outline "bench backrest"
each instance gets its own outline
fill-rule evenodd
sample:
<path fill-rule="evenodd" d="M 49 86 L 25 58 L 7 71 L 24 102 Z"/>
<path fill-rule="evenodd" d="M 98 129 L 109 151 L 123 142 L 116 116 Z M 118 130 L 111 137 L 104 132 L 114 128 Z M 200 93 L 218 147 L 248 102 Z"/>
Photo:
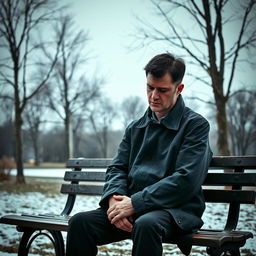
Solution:
<path fill-rule="evenodd" d="M 242 157 L 213 157 L 206 180 L 203 185 L 203 189 L 206 202 L 212 202 L 229 203 L 229 212 L 225 229 L 230 230 L 235 229 L 238 221 L 240 204 L 255 204 L 256 190 L 256 156 L 244 156 Z M 76 195 L 101 195 L 103 188 L 105 177 L 105 173 L 107 166 L 111 163 L 111 159 L 92 159 L 81 158 L 77 159 L 70 159 L 67 163 L 67 168 L 72 168 L 72 171 L 67 171 L 63 180 L 71 182 L 68 184 L 63 184 L 61 188 L 61 192 L 69 195 L 63 214 L 69 214 L 73 207 Z"/>

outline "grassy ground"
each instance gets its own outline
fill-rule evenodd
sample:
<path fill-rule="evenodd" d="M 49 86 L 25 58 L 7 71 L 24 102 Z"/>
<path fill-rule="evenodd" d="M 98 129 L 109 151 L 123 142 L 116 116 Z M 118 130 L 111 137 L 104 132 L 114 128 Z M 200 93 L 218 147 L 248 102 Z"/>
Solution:
<path fill-rule="evenodd" d="M 25 162 L 24 164 L 24 168 L 65 168 L 65 163 L 47 162 L 41 163 L 40 164 L 39 166 L 36 166 L 32 163 Z"/>
<path fill-rule="evenodd" d="M 58 179 L 48 178 L 44 178 L 26 177 L 26 183 L 24 184 L 17 184 L 15 180 L 17 178 L 15 177 L 11 177 L 10 180 L 4 181 L 0 181 L 0 191 L 4 191 L 10 193 L 16 193 L 35 192 L 39 192 L 45 194 L 55 194 L 60 192 L 61 182 L 64 180 Z"/>

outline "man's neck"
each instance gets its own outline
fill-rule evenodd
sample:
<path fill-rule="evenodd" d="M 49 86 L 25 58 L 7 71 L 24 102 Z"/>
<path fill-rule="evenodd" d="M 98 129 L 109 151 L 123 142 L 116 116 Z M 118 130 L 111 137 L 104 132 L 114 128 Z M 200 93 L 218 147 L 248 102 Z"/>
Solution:
<path fill-rule="evenodd" d="M 161 121 L 159 120 L 163 118 L 168 114 L 161 115 L 157 115 L 157 113 L 156 112 L 152 112 L 153 119 L 156 121 Z"/>

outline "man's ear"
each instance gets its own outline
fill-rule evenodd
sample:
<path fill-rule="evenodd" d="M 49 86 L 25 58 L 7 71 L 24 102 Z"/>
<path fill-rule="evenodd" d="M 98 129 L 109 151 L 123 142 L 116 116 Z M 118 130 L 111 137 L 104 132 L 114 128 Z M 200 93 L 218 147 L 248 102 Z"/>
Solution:
<path fill-rule="evenodd" d="M 185 84 L 179 84 L 177 88 L 177 93 L 179 94 L 183 91 L 184 85 Z"/>

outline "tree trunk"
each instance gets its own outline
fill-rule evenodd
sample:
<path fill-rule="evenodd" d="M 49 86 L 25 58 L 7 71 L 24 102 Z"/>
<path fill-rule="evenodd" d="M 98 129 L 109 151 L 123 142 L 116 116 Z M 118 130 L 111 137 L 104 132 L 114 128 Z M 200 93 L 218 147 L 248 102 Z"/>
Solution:
<path fill-rule="evenodd" d="M 217 110 L 216 117 L 217 124 L 218 128 L 218 132 L 217 145 L 220 156 L 221 155 L 227 156 L 230 155 L 228 140 L 227 123 L 226 106 L 226 102 L 224 98 L 222 97 L 215 97 Z"/>
<path fill-rule="evenodd" d="M 65 119 L 65 136 L 64 134 L 65 138 L 65 158 L 68 159 L 70 154 L 69 149 L 69 119 L 67 116 Z"/>
<path fill-rule="evenodd" d="M 66 159 L 72 158 L 73 156 L 73 140 L 72 131 L 71 118 L 70 114 L 67 114 L 64 122 L 65 124 L 65 145 Z"/>
<path fill-rule="evenodd" d="M 16 183 L 25 183 L 25 179 L 23 171 L 23 153 L 22 132 L 22 110 L 20 106 L 20 101 L 18 81 L 18 58 L 17 56 L 14 67 L 14 88 L 15 108 L 15 133 L 16 161 L 16 166 L 17 170 Z"/>
<path fill-rule="evenodd" d="M 68 142 L 69 148 L 69 158 L 72 158 L 74 155 L 73 151 L 74 147 L 73 142 L 73 131 L 72 120 L 72 116 L 70 116 L 69 121 L 69 144 Z"/>
<path fill-rule="evenodd" d="M 25 183 L 25 179 L 23 171 L 23 159 L 22 140 L 22 123 L 21 112 L 19 108 L 17 107 L 16 106 L 15 121 L 15 128 L 16 146 L 16 166 L 17 170 L 16 183 Z"/>
<path fill-rule="evenodd" d="M 108 137 L 107 139 L 108 135 L 108 127 L 106 126 L 104 126 L 103 131 L 103 157 L 106 158 L 107 158 L 107 153 L 108 141 Z"/>
<path fill-rule="evenodd" d="M 36 137 L 33 139 L 34 154 L 35 160 L 35 166 L 39 166 L 40 162 L 39 158 L 39 154 L 38 139 L 38 134 L 33 135 Z"/>

